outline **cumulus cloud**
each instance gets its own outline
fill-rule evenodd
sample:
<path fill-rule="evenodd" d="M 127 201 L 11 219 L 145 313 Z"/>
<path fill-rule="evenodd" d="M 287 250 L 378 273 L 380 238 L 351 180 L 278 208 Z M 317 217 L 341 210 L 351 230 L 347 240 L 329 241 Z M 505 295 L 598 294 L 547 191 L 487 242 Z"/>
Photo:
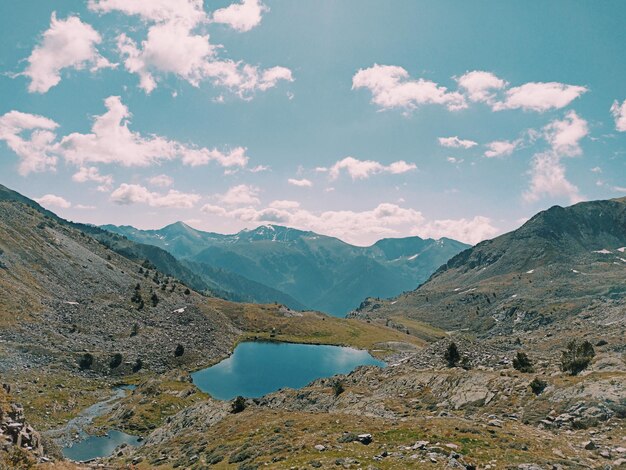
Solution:
<path fill-rule="evenodd" d="M 359 70 L 353 77 L 353 89 L 364 88 L 369 89 L 372 94 L 372 102 L 382 109 L 400 108 L 409 111 L 423 104 L 440 104 L 452 111 L 467 108 L 469 102 L 482 102 L 487 104 L 495 111 L 510 109 L 521 109 L 528 111 L 544 112 L 551 109 L 561 109 L 589 90 L 585 87 L 554 82 L 530 82 L 511 88 L 508 83 L 491 72 L 483 71 L 470 71 L 459 77 L 455 77 L 459 90 L 452 91 L 431 81 L 423 79 L 411 79 L 404 67 L 376 64 L 369 68 Z"/>
<path fill-rule="evenodd" d="M 511 154 L 521 145 L 522 141 L 521 140 L 511 141 L 505 140 L 500 141 L 493 141 L 485 145 L 489 149 L 483 153 L 485 157 L 490 158 L 512 155 Z"/>
<path fill-rule="evenodd" d="M 578 116 L 574 111 L 569 111 L 563 120 L 555 120 L 544 127 L 543 131 L 545 140 L 549 143 L 550 147 L 548 151 L 536 154 L 533 158 L 530 171 L 531 179 L 529 189 L 522 195 L 527 202 L 535 202 L 545 196 L 556 197 L 566 197 L 572 204 L 581 201 L 582 197 L 578 188 L 567 179 L 565 167 L 562 162 L 562 158 L 576 156 L 582 153 L 580 142 L 588 133 L 587 122 Z"/>
<path fill-rule="evenodd" d="M 446 237 L 465 242 L 471 244 L 475 244 L 486 239 L 490 239 L 500 233 L 500 230 L 494 226 L 490 218 L 482 216 L 477 216 L 470 219 L 450 219 L 438 220 L 427 222 L 422 226 L 418 226 L 413 229 L 413 233 L 424 238 L 428 237 L 437 238 Z"/>
<path fill-rule="evenodd" d="M 328 171 L 331 180 L 336 180 L 344 169 L 353 180 L 362 179 L 366 179 L 375 174 L 382 173 L 399 174 L 408 172 L 417 169 L 416 165 L 412 163 L 408 163 L 402 160 L 394 162 L 386 166 L 377 161 L 367 160 L 359 160 L 353 157 L 347 157 L 335 163 L 330 169 L 318 168 L 315 171 Z"/>
<path fill-rule="evenodd" d="M 119 12 L 131 16 L 139 16 L 143 21 L 158 22 L 162 22 L 172 20 L 178 20 L 183 21 L 191 25 L 195 25 L 207 21 L 207 16 L 203 8 L 203 0 L 89 0 L 88 7 L 91 11 L 102 13 Z"/>
<path fill-rule="evenodd" d="M 11 111 L 0 117 L 0 141 L 5 141 L 7 145 L 20 159 L 18 170 L 21 175 L 26 175 L 32 172 L 40 172 L 55 168 L 57 161 L 57 157 L 54 153 L 53 143 L 56 137 L 54 130 L 59 126 L 56 122 L 45 117 L 16 111 Z"/>
<path fill-rule="evenodd" d="M 35 198 L 35 201 L 41 205 L 47 208 L 52 207 L 56 207 L 66 209 L 71 207 L 73 205 L 63 197 L 52 194 L 47 194 L 39 198 Z"/>
<path fill-rule="evenodd" d="M 197 166 L 215 162 L 224 168 L 245 167 L 249 161 L 244 147 L 238 147 L 225 151 L 189 145 L 157 135 L 143 135 L 129 129 L 131 113 L 116 95 L 105 99 L 106 113 L 95 117 L 90 133 L 72 133 L 58 140 L 54 131 L 59 125 L 46 117 L 12 111 L 0 117 L 0 138 L 22 159 L 18 170 L 24 175 L 34 171 L 43 171 L 55 168 L 59 155 L 67 162 L 80 168 L 74 180 L 79 182 L 96 181 L 106 186 L 112 183 L 107 176 L 100 176 L 97 169 L 89 164 L 115 164 L 128 167 L 137 166 L 148 166 L 165 160 L 180 159 L 184 165 Z"/>
<path fill-rule="evenodd" d="M 110 175 L 100 175 L 98 167 L 80 167 L 79 171 L 75 173 L 72 177 L 73 181 L 81 183 L 92 181 L 99 183 L 98 190 L 104 192 L 109 191 L 113 184 L 113 177 Z"/>
<path fill-rule="evenodd" d="M 506 96 L 505 100 L 494 104 L 493 109 L 496 111 L 508 109 L 522 109 L 526 111 L 531 111 L 544 112 L 551 109 L 560 109 L 570 104 L 573 100 L 577 98 L 587 91 L 587 87 L 581 86 L 569 85 L 555 82 L 541 83 L 531 82 L 520 86 L 512 88 L 506 91 Z"/>
<path fill-rule="evenodd" d="M 615 121 L 616 130 L 620 132 L 626 132 L 626 100 L 623 101 L 621 105 L 619 103 L 616 99 L 611 106 L 610 111 Z"/>
<path fill-rule="evenodd" d="M 81 21 L 77 16 L 71 16 L 64 20 L 57 20 L 56 13 L 52 13 L 50 27 L 43 34 L 41 42 L 33 50 L 27 60 L 28 65 L 22 74 L 31 80 L 27 90 L 32 93 L 45 93 L 61 81 L 61 70 L 66 69 L 82 70 L 88 68 L 93 72 L 103 68 L 111 68 L 116 66 L 100 55 L 96 47 L 102 40 L 98 32 L 90 25 Z"/>
<path fill-rule="evenodd" d="M 288 181 L 289 184 L 294 186 L 301 187 L 312 187 L 313 183 L 309 180 L 304 178 L 300 179 L 289 178 Z"/>
<path fill-rule="evenodd" d="M 173 179 L 165 174 L 161 174 L 153 177 L 149 179 L 149 183 L 154 186 L 163 187 L 168 187 L 172 185 L 173 183 Z"/>
<path fill-rule="evenodd" d="M 219 23 L 227 25 L 240 32 L 246 32 L 257 26 L 261 23 L 263 13 L 268 12 L 269 8 L 258 0 L 242 0 L 241 3 L 234 3 L 227 7 L 215 11 L 212 16 L 213 23 Z"/>
<path fill-rule="evenodd" d="M 427 221 L 421 212 L 390 203 L 382 203 L 370 210 L 360 211 L 343 210 L 314 212 L 303 209 L 296 201 L 275 201 L 265 208 L 243 207 L 227 210 L 219 206 L 207 205 L 201 209 L 207 214 L 235 219 L 251 225 L 266 223 L 278 223 L 305 230 L 310 230 L 338 237 L 349 242 L 364 245 L 370 244 L 384 236 L 397 236 L 408 231 L 421 236 L 438 238 L 446 236 L 470 243 L 475 243 L 499 233 L 498 229 L 492 225 L 492 221 L 485 217 L 479 216 L 469 219 Z"/>
<path fill-rule="evenodd" d="M 170 2 L 163 0 L 151 1 L 93 0 L 88 4 L 92 10 L 103 13 L 116 11 L 129 15 L 138 15 L 149 25 L 146 38 L 138 43 L 126 34 L 120 34 L 117 39 L 117 47 L 124 60 L 126 70 L 139 76 L 139 87 L 149 94 L 157 87 L 161 75 L 172 74 L 196 87 L 205 81 L 210 81 L 216 86 L 226 88 L 239 97 L 248 100 L 258 91 L 265 91 L 278 85 L 280 81 L 293 81 L 291 69 L 280 66 L 263 69 L 257 66 L 219 57 L 219 52 L 224 49 L 221 44 L 211 44 L 209 35 L 198 32 L 198 26 L 211 21 L 203 9 L 201 0 L 177 0 Z M 256 0 L 245 0 L 240 4 L 235 4 L 215 12 L 213 21 L 226 23 L 241 31 L 246 31 L 257 24 L 266 7 Z"/>
<path fill-rule="evenodd" d="M 159 208 L 191 208 L 200 200 L 200 196 L 196 194 L 185 193 L 174 190 L 169 190 L 165 195 L 150 191 L 141 185 L 124 183 L 111 193 L 110 200 L 118 205 L 127 205 L 139 203 Z"/>
<path fill-rule="evenodd" d="M 467 95 L 470 100 L 476 102 L 483 102 L 493 104 L 496 99 L 496 91 L 501 90 L 507 86 L 507 82 L 499 78 L 494 73 L 483 71 L 472 71 L 463 75 L 457 79 L 458 85 Z"/>
<path fill-rule="evenodd" d="M 260 203 L 258 196 L 260 191 L 258 187 L 242 184 L 229 188 L 225 193 L 216 195 L 216 199 L 222 203 L 229 206 L 250 205 L 256 205 Z"/>
<path fill-rule="evenodd" d="M 471 140 L 461 139 L 457 136 L 452 137 L 442 137 L 438 138 L 439 144 L 444 147 L 453 148 L 460 148 L 469 149 L 479 144 Z"/>
<path fill-rule="evenodd" d="M 361 69 L 353 76 L 352 89 L 366 88 L 372 93 L 372 102 L 383 109 L 400 108 L 411 110 L 421 105 L 432 104 L 442 105 L 451 110 L 463 109 L 467 107 L 466 101 L 463 95 L 457 92 L 451 92 L 445 87 L 431 81 L 422 79 L 415 80 L 411 79 L 408 72 L 403 68 L 398 66 L 382 65 L 376 64 L 369 68 Z"/>

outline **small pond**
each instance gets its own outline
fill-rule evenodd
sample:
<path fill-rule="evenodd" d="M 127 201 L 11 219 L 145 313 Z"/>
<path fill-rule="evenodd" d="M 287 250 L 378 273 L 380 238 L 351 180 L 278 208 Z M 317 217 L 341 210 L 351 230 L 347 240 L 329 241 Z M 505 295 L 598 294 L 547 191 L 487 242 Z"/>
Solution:
<path fill-rule="evenodd" d="M 192 374 L 194 383 L 203 391 L 220 400 L 229 400 L 239 395 L 250 398 L 259 397 L 286 387 L 297 389 L 302 387 L 314 380 L 339 374 L 346 374 L 363 365 L 385 366 L 384 362 L 377 360 L 366 351 L 336 346 L 261 342 L 246 342 L 237 346 L 232 355 L 218 364 Z"/>
<path fill-rule="evenodd" d="M 90 436 L 63 449 L 63 454 L 65 457 L 75 461 L 85 461 L 101 457 L 111 456 L 115 448 L 122 444 L 127 444 L 132 446 L 136 446 L 140 444 L 140 438 L 126 434 L 120 431 L 114 430 L 110 430 L 106 436 Z"/>

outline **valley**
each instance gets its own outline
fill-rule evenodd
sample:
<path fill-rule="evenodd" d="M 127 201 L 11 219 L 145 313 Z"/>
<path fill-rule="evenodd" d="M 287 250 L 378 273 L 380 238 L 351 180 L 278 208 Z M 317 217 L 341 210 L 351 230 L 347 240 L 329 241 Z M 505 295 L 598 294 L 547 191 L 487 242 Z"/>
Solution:
<path fill-rule="evenodd" d="M 517 231 L 454 256 L 421 286 L 392 300 L 368 299 L 344 319 L 276 304 L 235 303 L 187 287 L 204 281 L 170 254 L 99 229 L 66 221 L 4 187 L 0 204 L 1 294 L 3 314 L 0 359 L 5 404 L 19 402 L 41 445 L 36 449 L 13 448 L 2 454 L 5 464 L 62 468 L 205 468 L 301 467 L 386 468 L 513 468 L 517 465 L 561 465 L 567 468 L 600 468 L 606 462 L 620 466 L 625 439 L 626 395 L 624 267 L 615 260 L 626 243 L 625 200 L 593 202 L 540 214 Z M 320 349 L 303 355 L 269 350 L 282 343 L 333 345 L 363 349 L 354 363 L 338 354 L 330 363 L 344 368 L 342 373 L 333 366 L 301 380 L 295 390 L 277 385 L 256 393 L 251 390 L 270 378 L 269 366 L 280 383 L 281 373 L 293 380 L 298 367 L 324 367 Z M 595 355 L 582 374 L 572 375 L 561 371 L 561 352 L 570 340 L 592 343 Z M 223 360 L 238 361 L 238 349 L 254 346 L 249 360 L 262 361 L 267 352 L 269 362 L 244 365 L 237 376 L 202 376 L 214 364 L 231 369 Z M 82 464 L 65 460 L 59 446 L 72 444 L 65 457 L 86 455 L 80 445 L 117 447 L 127 435 L 129 440 L 110 455 Z M 63 438 L 58 432 L 96 403 L 109 403 Z M 531 366 L 523 372 L 515 369 L 513 360 L 520 351 L 528 354 Z M 452 341 L 459 349 L 458 363 L 451 368 L 444 357 Z M 585 285 L 576 283 L 567 268 L 584 273 Z M 230 389 L 211 398 L 212 381 Z M 279 361 L 292 354 L 294 373 Z M 593 219 L 601 207 L 604 224 Z M 523 240 L 523 252 L 517 253 L 516 240 Z M 384 361 L 366 360 L 367 352 Z M 188 285 L 175 277 L 176 272 L 187 279 Z M 133 385 L 120 394 L 121 385 Z"/>

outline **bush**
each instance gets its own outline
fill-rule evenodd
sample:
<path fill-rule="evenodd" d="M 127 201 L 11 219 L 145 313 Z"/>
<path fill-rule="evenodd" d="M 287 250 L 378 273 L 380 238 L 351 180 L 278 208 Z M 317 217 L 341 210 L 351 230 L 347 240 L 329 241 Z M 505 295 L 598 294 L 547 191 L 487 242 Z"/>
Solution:
<path fill-rule="evenodd" d="M 174 353 L 175 357 L 179 357 L 183 355 L 185 350 L 183 345 L 182 344 L 178 344 L 175 349 Z"/>
<path fill-rule="evenodd" d="M 80 359 L 79 362 L 79 366 L 80 370 L 86 370 L 90 369 L 93 364 L 94 360 L 94 359 L 93 355 L 89 353 L 85 353 Z"/>
<path fill-rule="evenodd" d="M 534 371 L 533 366 L 531 361 L 528 357 L 524 352 L 517 352 L 516 356 L 513 360 L 513 367 L 517 370 L 524 373 L 530 373 Z"/>
<path fill-rule="evenodd" d="M 158 305 L 159 301 L 159 299 L 156 293 L 157 292 L 154 292 L 151 297 L 151 302 L 153 307 L 155 307 Z"/>
<path fill-rule="evenodd" d="M 114 369 L 120 366 L 122 362 L 123 358 L 121 353 L 117 353 L 112 356 L 112 357 L 109 363 L 110 369 Z"/>
<path fill-rule="evenodd" d="M 345 391 L 344 385 L 343 385 L 342 381 L 338 380 L 335 380 L 332 385 L 334 396 L 337 397 Z"/>
<path fill-rule="evenodd" d="M 139 357 L 135 362 L 133 366 L 132 371 L 135 373 L 140 371 L 143 367 L 143 363 L 141 359 Z"/>
<path fill-rule="evenodd" d="M 444 358 L 446 361 L 449 367 L 455 367 L 461 358 L 460 354 L 456 345 L 454 342 L 451 342 L 448 347 L 444 354 Z"/>
<path fill-rule="evenodd" d="M 139 324 L 137 323 L 135 323 L 131 329 L 130 337 L 133 337 L 138 335 L 139 331 Z"/>
<path fill-rule="evenodd" d="M 244 411 L 246 407 L 245 399 L 241 396 L 237 396 L 233 401 L 231 405 L 231 413 L 235 414 Z"/>
<path fill-rule="evenodd" d="M 544 391 L 548 384 L 544 381 L 537 377 L 532 380 L 529 385 L 532 391 L 535 395 L 539 395 Z"/>
<path fill-rule="evenodd" d="M 595 352 L 593 346 L 588 340 L 580 343 L 576 340 L 573 340 L 568 343 L 566 350 L 562 351 L 561 366 L 562 371 L 568 372 L 572 375 L 576 375 L 585 369 L 586 369 L 595 355 Z"/>
<path fill-rule="evenodd" d="M 189 295 L 191 293 L 190 289 L 186 288 L 188 289 L 185 289 L 184 293 L 185 295 Z"/>

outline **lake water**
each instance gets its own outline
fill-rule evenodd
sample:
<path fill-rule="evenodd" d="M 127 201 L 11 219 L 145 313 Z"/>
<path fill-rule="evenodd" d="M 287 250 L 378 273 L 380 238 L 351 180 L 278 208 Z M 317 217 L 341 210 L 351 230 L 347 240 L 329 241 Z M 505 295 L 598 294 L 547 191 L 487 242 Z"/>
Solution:
<path fill-rule="evenodd" d="M 63 454 L 65 457 L 75 461 L 85 461 L 100 457 L 106 457 L 112 454 L 116 447 L 125 443 L 132 446 L 137 446 L 140 442 L 138 437 L 129 435 L 117 430 L 110 430 L 107 436 L 90 436 L 85 439 L 75 443 L 70 447 L 63 448 Z"/>
<path fill-rule="evenodd" d="M 293 388 L 301 388 L 316 379 L 352 372 L 357 366 L 370 365 L 384 367 L 384 363 L 371 356 L 368 352 L 351 348 L 334 346 L 260 342 L 247 342 L 238 345 L 230 357 L 211 367 L 192 374 L 194 383 L 203 391 L 220 400 L 229 400 L 239 395 L 250 398 L 259 397 L 286 387 Z"/>

